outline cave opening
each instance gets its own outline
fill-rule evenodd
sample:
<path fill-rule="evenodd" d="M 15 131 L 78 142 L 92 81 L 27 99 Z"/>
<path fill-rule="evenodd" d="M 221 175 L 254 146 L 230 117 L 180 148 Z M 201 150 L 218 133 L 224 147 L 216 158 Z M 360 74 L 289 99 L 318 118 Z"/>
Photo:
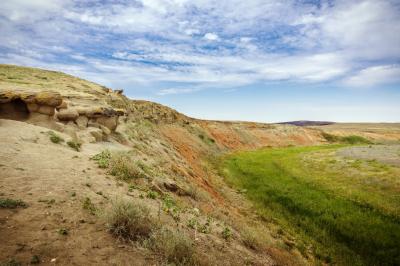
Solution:
<path fill-rule="evenodd" d="M 6 103 L 0 104 L 0 119 L 8 119 L 12 120 L 25 121 L 29 116 L 29 111 L 25 102 L 20 99 L 15 99 L 10 102 Z"/>

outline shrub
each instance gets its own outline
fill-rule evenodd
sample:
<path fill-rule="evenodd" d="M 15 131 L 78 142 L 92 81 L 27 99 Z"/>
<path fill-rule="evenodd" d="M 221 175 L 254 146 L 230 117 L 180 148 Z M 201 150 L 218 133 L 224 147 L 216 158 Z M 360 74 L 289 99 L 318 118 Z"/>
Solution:
<path fill-rule="evenodd" d="M 353 135 L 349 135 L 351 136 L 346 136 L 341 138 L 341 141 L 345 143 L 352 144 L 371 144 L 371 141 L 361 136 Z"/>
<path fill-rule="evenodd" d="M 97 209 L 96 208 L 94 204 L 92 203 L 90 198 L 86 197 L 82 203 L 82 208 L 86 210 L 87 210 L 93 215 L 95 214 Z"/>
<path fill-rule="evenodd" d="M 21 266 L 22 264 L 16 260 L 14 259 L 10 259 L 8 260 L 0 263 L 0 266 Z"/>
<path fill-rule="evenodd" d="M 52 142 L 57 144 L 61 142 L 65 142 L 63 141 L 65 140 L 52 131 L 49 131 L 50 139 Z"/>
<path fill-rule="evenodd" d="M 27 204 L 21 200 L 17 200 L 11 199 L 5 198 L 7 199 L 0 199 L 0 208 L 7 208 L 12 209 L 20 207 L 26 208 L 27 206 Z"/>
<path fill-rule="evenodd" d="M 334 135 L 325 132 L 321 132 L 322 136 L 329 142 L 340 142 L 348 144 L 371 144 L 372 142 L 365 138 L 361 136 L 354 135 L 346 136 L 342 137 Z"/>
<path fill-rule="evenodd" d="M 229 227 L 225 227 L 222 232 L 222 236 L 225 240 L 229 240 L 231 238 L 232 234 L 232 232 L 230 228 Z"/>
<path fill-rule="evenodd" d="M 95 155 L 92 157 L 90 158 L 95 161 L 96 161 L 100 169 L 101 168 L 107 168 L 109 165 L 111 157 L 111 154 L 109 150 L 105 150 L 100 153 Z"/>
<path fill-rule="evenodd" d="M 133 160 L 126 154 L 122 153 L 118 154 L 112 155 L 109 163 L 110 173 L 110 174 L 115 176 L 123 180 L 127 180 L 139 178 L 145 178 L 146 176 Z"/>
<path fill-rule="evenodd" d="M 68 141 L 67 144 L 70 147 L 75 150 L 79 152 L 81 147 L 81 143 L 77 142 L 78 141 L 70 140 L 72 141 Z"/>
<path fill-rule="evenodd" d="M 154 199 L 158 198 L 159 196 L 159 194 L 155 191 L 150 190 L 150 191 L 147 192 L 147 198 Z"/>
<path fill-rule="evenodd" d="M 331 142 L 338 142 L 340 141 L 340 137 L 339 137 L 335 135 L 324 132 L 321 133 L 322 137 L 324 137 L 326 141 Z"/>
<path fill-rule="evenodd" d="M 133 241 L 146 239 L 151 235 L 154 230 L 158 226 L 155 218 L 151 215 L 149 210 L 146 206 L 131 202 L 120 200 L 113 202 L 112 206 L 110 210 L 106 216 L 107 223 L 110 231 L 114 236 L 119 237 L 123 239 Z"/>
<path fill-rule="evenodd" d="M 168 264 L 179 265 L 197 265 L 196 260 L 195 249 L 192 240 L 183 233 L 184 232 L 175 231 L 165 228 L 161 228 L 153 233 L 149 239 L 145 242 L 146 246 L 152 250 L 160 255 Z"/>

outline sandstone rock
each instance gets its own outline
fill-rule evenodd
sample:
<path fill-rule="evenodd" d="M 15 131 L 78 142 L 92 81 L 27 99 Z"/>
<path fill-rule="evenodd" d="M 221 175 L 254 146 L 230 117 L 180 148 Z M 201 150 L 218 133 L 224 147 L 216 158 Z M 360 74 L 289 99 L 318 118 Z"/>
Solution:
<path fill-rule="evenodd" d="M 100 128 L 105 135 L 110 135 L 111 134 L 111 130 L 108 128 L 102 125 L 100 125 Z"/>
<path fill-rule="evenodd" d="M 74 121 L 79 117 L 79 113 L 74 109 L 61 109 L 57 114 L 57 118 L 61 121 Z"/>
<path fill-rule="evenodd" d="M 68 107 L 68 103 L 67 102 L 63 100 L 61 104 L 55 108 L 58 110 L 63 109 L 67 109 Z"/>
<path fill-rule="evenodd" d="M 37 112 L 39 108 L 39 106 L 37 104 L 33 103 L 28 103 L 27 106 L 27 110 L 28 108 L 29 112 Z"/>
<path fill-rule="evenodd" d="M 100 124 L 105 126 L 111 130 L 112 131 L 114 131 L 116 129 L 117 125 L 117 121 L 118 117 L 100 117 L 95 121 Z"/>
<path fill-rule="evenodd" d="M 88 118 L 85 116 L 80 115 L 76 120 L 75 123 L 76 121 L 76 123 L 80 129 L 85 129 L 88 125 Z"/>
<path fill-rule="evenodd" d="M 35 103 L 36 93 L 32 92 L 28 92 L 24 91 L 25 92 L 20 92 L 19 95 L 20 99 L 24 101 L 24 102 L 28 104 L 31 103 Z"/>
<path fill-rule="evenodd" d="M 15 99 L 19 98 L 19 94 L 18 96 L 15 92 L 11 91 L 2 90 L 1 92 L 0 90 L 0 103 L 7 103 Z"/>
<path fill-rule="evenodd" d="M 40 104 L 41 105 L 45 105 L 54 107 L 59 106 L 62 102 L 62 98 L 60 94 L 56 92 L 44 91 L 36 94 L 35 99 L 36 103 Z"/>
<path fill-rule="evenodd" d="M 38 113 L 43 114 L 50 116 L 53 116 L 55 112 L 55 108 L 52 106 L 44 105 L 40 105 L 37 111 Z"/>
<path fill-rule="evenodd" d="M 88 130 L 87 130 L 96 140 L 97 141 L 102 141 L 103 139 L 103 131 L 101 129 L 97 128 L 88 128 Z"/>

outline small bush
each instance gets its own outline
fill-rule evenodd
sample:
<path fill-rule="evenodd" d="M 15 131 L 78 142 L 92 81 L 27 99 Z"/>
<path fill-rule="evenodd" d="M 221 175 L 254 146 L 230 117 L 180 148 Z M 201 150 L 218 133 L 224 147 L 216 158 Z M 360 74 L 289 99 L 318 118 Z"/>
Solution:
<path fill-rule="evenodd" d="M 322 137 L 324 137 L 326 141 L 331 142 L 338 142 L 340 141 L 340 137 L 339 137 L 335 135 L 324 132 L 321 133 Z"/>
<path fill-rule="evenodd" d="M 157 227 L 156 219 L 151 215 L 149 210 L 146 206 L 135 203 L 134 203 L 121 200 L 114 202 L 110 210 L 106 216 L 107 223 L 110 231 L 114 236 L 119 237 L 123 239 L 132 241 L 141 240 L 148 238 Z"/>
<path fill-rule="evenodd" d="M 82 203 L 82 208 L 86 210 L 87 210 L 93 215 L 95 214 L 97 209 L 96 208 L 94 204 L 92 203 L 90 198 L 86 197 Z"/>
<path fill-rule="evenodd" d="M 25 208 L 27 207 L 27 204 L 21 200 L 17 200 L 11 199 L 5 198 L 7 199 L 0 199 L 0 208 L 5 208 L 12 209 L 20 207 Z"/>
<path fill-rule="evenodd" d="M 159 196 L 159 194 L 155 191 L 150 190 L 150 191 L 147 192 L 147 198 L 154 199 L 158 198 Z"/>
<path fill-rule="evenodd" d="M 145 242 L 148 247 L 152 250 L 160 255 L 168 264 L 179 265 L 197 265 L 196 260 L 195 249 L 192 240 L 188 237 L 182 232 L 175 231 L 165 228 L 161 228 L 153 233 L 149 239 Z"/>
<path fill-rule="evenodd" d="M 70 147 L 75 150 L 79 152 L 81 148 L 81 143 L 71 140 L 73 141 L 69 141 L 68 140 L 67 145 Z"/>
<path fill-rule="evenodd" d="M 0 263 L 0 266 L 21 266 L 22 264 L 16 260 L 14 259 L 10 259 L 6 261 Z"/>
<path fill-rule="evenodd" d="M 109 165 L 111 157 L 111 154 L 109 150 L 105 150 L 100 153 L 93 156 L 91 159 L 96 161 L 100 169 L 101 168 L 107 168 Z"/>
<path fill-rule="evenodd" d="M 333 143 L 334 142 L 339 142 L 349 144 L 371 144 L 372 142 L 365 138 L 361 136 L 354 135 L 346 136 L 342 137 L 331 134 L 325 132 L 321 132 L 322 136 L 329 142 Z"/>
<path fill-rule="evenodd" d="M 341 141 L 345 143 L 352 144 L 371 144 L 371 141 L 361 136 L 353 135 L 349 135 L 351 136 L 346 136 L 341 138 Z"/>
<path fill-rule="evenodd" d="M 229 227 L 225 227 L 222 232 L 222 236 L 225 240 L 229 240 L 232 236 L 232 232 L 230 228 Z"/>
<path fill-rule="evenodd" d="M 57 144 L 61 142 L 65 142 L 63 141 L 65 140 L 52 131 L 49 131 L 50 139 L 52 142 Z"/>
<path fill-rule="evenodd" d="M 137 165 L 127 154 L 122 153 L 120 154 L 116 154 L 112 156 L 109 163 L 110 173 L 110 174 L 115 176 L 123 180 L 127 180 L 139 178 L 145 178 L 146 176 L 142 171 Z"/>

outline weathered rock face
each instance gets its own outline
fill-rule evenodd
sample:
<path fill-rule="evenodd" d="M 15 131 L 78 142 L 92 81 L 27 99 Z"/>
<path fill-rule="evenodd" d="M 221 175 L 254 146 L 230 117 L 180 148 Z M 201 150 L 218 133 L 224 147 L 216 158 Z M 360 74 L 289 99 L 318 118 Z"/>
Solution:
<path fill-rule="evenodd" d="M 119 117 L 125 114 L 125 110 L 113 108 L 109 106 L 93 106 L 71 102 L 70 99 L 65 100 L 59 93 L 52 91 L 46 91 L 32 92 L 28 90 L 0 90 L 0 118 L 10 119 L 30 122 L 54 129 L 59 129 L 75 138 L 81 136 L 83 140 L 91 142 L 106 140 L 108 135 L 115 131 L 118 125 Z"/>

